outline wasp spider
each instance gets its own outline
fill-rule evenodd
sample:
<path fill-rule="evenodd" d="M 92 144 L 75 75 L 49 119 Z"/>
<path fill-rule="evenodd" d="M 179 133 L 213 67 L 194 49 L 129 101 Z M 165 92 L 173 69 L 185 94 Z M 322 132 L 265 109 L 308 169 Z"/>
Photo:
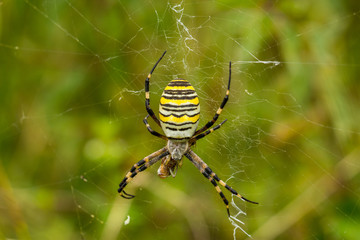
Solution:
<path fill-rule="evenodd" d="M 229 98 L 231 77 L 231 61 L 229 64 L 229 79 L 226 94 L 220 106 L 212 119 L 203 127 L 197 130 L 200 114 L 200 110 L 199 99 L 193 87 L 187 80 L 181 79 L 172 80 L 166 87 L 160 99 L 159 116 L 158 120 L 150 106 L 149 82 L 153 72 L 158 64 L 166 53 L 166 50 L 153 67 L 145 81 L 145 104 L 148 114 L 143 120 L 148 131 L 153 135 L 167 141 L 167 145 L 163 148 L 153 153 L 134 164 L 130 170 L 119 185 L 118 191 L 122 197 L 130 199 L 135 196 L 125 192 L 124 189 L 129 182 L 140 172 L 145 170 L 152 165 L 161 160 L 161 164 L 158 170 L 159 177 L 164 178 L 170 176 L 175 177 L 178 167 L 181 166 L 183 156 L 187 157 L 213 185 L 221 197 L 226 206 L 228 215 L 230 216 L 229 207 L 229 203 L 225 196 L 218 185 L 218 183 L 235 195 L 245 201 L 256 204 L 258 203 L 249 200 L 242 196 L 218 177 L 208 166 L 202 159 L 191 150 L 191 146 L 198 140 L 218 129 L 227 121 L 225 120 L 213 128 L 209 129 L 217 120 Z M 149 116 L 161 127 L 165 135 L 158 133 L 151 128 L 147 120 Z"/>

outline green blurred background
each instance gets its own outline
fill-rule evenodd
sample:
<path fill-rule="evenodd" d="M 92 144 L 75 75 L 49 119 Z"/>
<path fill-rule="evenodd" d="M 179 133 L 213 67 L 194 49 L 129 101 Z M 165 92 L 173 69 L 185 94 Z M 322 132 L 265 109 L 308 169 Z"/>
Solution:
<path fill-rule="evenodd" d="M 211 119 L 225 93 L 229 61 L 234 62 L 230 100 L 220 118 L 229 120 L 221 129 L 198 142 L 194 150 L 225 181 L 246 197 L 261 204 L 253 205 L 234 198 L 224 189 L 225 195 L 247 214 L 242 216 L 234 206 L 230 212 L 245 224 L 239 225 L 255 239 L 357 239 L 360 235 L 360 193 L 359 128 L 360 8 L 358 1 L 323 0 L 315 1 L 172 1 L 123 1 L 119 0 L 85 1 L 60 0 L 56 1 L 3 0 L 0 6 L 0 239 L 247 239 L 247 235 L 233 226 L 227 217 L 224 204 L 211 184 L 186 159 L 176 178 L 158 179 L 156 172 L 158 165 L 137 176 L 126 191 L 138 195 L 132 200 L 125 200 L 117 194 L 118 184 L 134 163 L 164 146 L 164 142 L 149 134 L 142 122 L 146 114 L 144 104 L 144 79 L 163 51 L 169 51 L 151 78 L 151 104 L 157 113 L 159 97 L 169 81 L 177 77 L 187 78 L 196 89 L 200 98 L 202 110 L 201 126 Z M 161 130 L 151 122 L 154 129 Z"/>

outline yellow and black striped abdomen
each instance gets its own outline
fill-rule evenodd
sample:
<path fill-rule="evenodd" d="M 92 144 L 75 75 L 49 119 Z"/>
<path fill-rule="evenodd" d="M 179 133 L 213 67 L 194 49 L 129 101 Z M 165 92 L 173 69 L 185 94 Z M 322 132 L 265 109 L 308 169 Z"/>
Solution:
<path fill-rule="evenodd" d="M 161 97 L 160 101 L 159 114 L 161 126 L 166 136 L 169 138 L 177 140 L 184 140 L 188 139 L 192 137 L 197 127 L 200 115 L 200 106 L 198 97 L 195 90 L 187 80 L 180 79 L 176 79 L 171 81 L 167 86 L 164 91 Z"/>

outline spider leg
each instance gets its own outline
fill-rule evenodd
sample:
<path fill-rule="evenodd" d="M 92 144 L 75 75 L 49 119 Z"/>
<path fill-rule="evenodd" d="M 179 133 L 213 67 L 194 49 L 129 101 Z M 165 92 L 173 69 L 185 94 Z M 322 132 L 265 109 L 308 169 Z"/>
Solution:
<path fill-rule="evenodd" d="M 156 67 L 163 57 L 165 55 L 166 51 L 165 51 L 155 64 L 150 72 L 147 77 L 145 81 L 145 99 L 146 97 L 145 103 L 146 109 L 149 115 L 153 118 L 156 123 L 160 126 L 160 122 L 158 118 L 155 115 L 153 111 L 150 106 L 150 98 L 149 85 L 150 79 L 152 75 L 152 74 Z"/>
<path fill-rule="evenodd" d="M 196 131 L 194 135 L 197 135 L 203 132 L 212 126 L 217 120 L 222 111 L 226 104 L 229 98 L 230 89 L 231 77 L 231 62 L 229 62 L 229 76 L 228 85 L 227 89 L 226 94 L 220 106 L 214 116 L 212 120 L 208 122 L 205 126 L 200 129 Z"/>
<path fill-rule="evenodd" d="M 208 167 L 206 169 L 205 167 L 205 172 L 206 172 L 217 181 L 224 187 L 228 190 L 234 195 L 235 195 L 245 201 L 248 202 L 255 204 L 258 204 L 258 202 L 256 202 L 249 200 L 246 198 L 242 196 L 235 190 L 228 185 L 222 180 Z"/>
<path fill-rule="evenodd" d="M 205 132 L 193 137 L 189 140 L 191 146 L 193 144 L 198 140 L 213 132 L 221 127 L 227 120 L 226 118 L 225 120 L 216 126 L 210 129 Z"/>
<path fill-rule="evenodd" d="M 189 152 L 184 155 L 200 170 L 200 172 L 212 183 L 216 190 L 219 194 L 226 206 L 227 212 L 230 218 L 229 203 L 225 196 L 218 185 L 217 184 L 213 177 L 208 174 L 205 170 L 205 169 L 207 166 L 195 153 L 190 150 Z"/>
<path fill-rule="evenodd" d="M 218 192 L 226 206 L 227 213 L 230 218 L 229 203 L 225 196 L 218 185 L 217 184 L 213 177 L 212 177 L 205 171 L 202 172 L 202 173 L 214 186 L 217 192 Z"/>
<path fill-rule="evenodd" d="M 190 151 L 185 154 L 185 155 L 200 171 L 214 186 L 217 191 L 223 200 L 226 206 L 228 215 L 230 216 L 229 207 L 229 203 L 228 201 L 217 184 L 216 181 L 221 185 L 231 192 L 233 194 L 245 201 L 256 204 L 258 203 L 249 200 L 242 196 L 224 182 L 210 169 L 204 161 L 191 150 Z"/>
<path fill-rule="evenodd" d="M 131 199 L 135 197 L 135 195 L 130 194 L 126 193 L 123 189 L 122 192 L 121 197 L 122 195 L 122 197 L 127 199 Z"/>
<path fill-rule="evenodd" d="M 133 166 L 127 174 L 119 185 L 119 187 L 118 191 L 123 198 L 130 199 L 136 196 L 129 194 L 124 191 L 124 189 L 129 182 L 140 172 L 142 172 L 162 158 L 169 154 L 169 153 L 166 148 L 166 147 L 163 148 L 155 152 L 144 158 L 135 164 Z"/>
<path fill-rule="evenodd" d="M 146 126 L 147 130 L 153 135 L 157 137 L 161 138 L 165 140 L 167 140 L 169 139 L 165 136 L 153 130 L 150 126 L 150 125 L 147 120 L 149 116 L 148 114 L 144 119 L 143 121 Z"/>

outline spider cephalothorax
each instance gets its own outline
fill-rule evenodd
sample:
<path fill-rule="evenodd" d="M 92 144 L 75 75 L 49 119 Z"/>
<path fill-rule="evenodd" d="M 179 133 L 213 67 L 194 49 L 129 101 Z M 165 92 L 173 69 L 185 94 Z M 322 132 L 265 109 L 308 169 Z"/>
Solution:
<path fill-rule="evenodd" d="M 231 73 L 231 61 L 229 64 L 229 79 L 226 94 L 219 108 L 212 119 L 203 127 L 197 130 L 198 123 L 200 115 L 200 105 L 198 97 L 195 90 L 187 80 L 183 79 L 176 79 L 171 81 L 166 87 L 160 99 L 159 114 L 159 120 L 155 115 L 150 106 L 150 100 L 149 83 L 153 72 L 160 61 L 166 53 L 166 50 L 153 67 L 145 81 L 145 104 L 148 115 L 144 118 L 144 122 L 148 130 L 151 134 L 167 141 L 167 145 L 163 148 L 151 154 L 133 165 L 120 184 L 118 191 L 122 197 L 130 199 L 135 196 L 125 192 L 124 189 L 129 182 L 140 172 L 146 170 L 148 167 L 161 160 L 161 164 L 158 170 L 158 174 L 161 178 L 165 178 L 169 176 L 175 177 L 178 167 L 181 166 L 183 156 L 189 159 L 214 186 L 216 190 L 220 195 L 226 206 L 228 214 L 230 217 L 229 207 L 229 203 L 217 183 L 224 187 L 232 193 L 247 202 L 256 203 L 245 198 L 239 194 L 216 175 L 207 165 L 204 161 L 191 150 L 191 146 L 198 140 L 220 128 L 225 121 L 210 129 L 218 118 L 228 100 L 230 91 Z M 149 116 L 163 129 L 164 135 L 152 130 L 147 120 Z"/>
<path fill-rule="evenodd" d="M 185 153 L 190 149 L 187 141 L 183 141 L 177 142 L 169 139 L 166 147 L 168 151 L 170 154 L 163 158 L 161 162 L 161 164 L 157 172 L 159 177 L 164 178 L 168 177 L 169 176 L 175 177 L 177 172 L 178 166 L 179 168 L 182 164 L 182 159 Z"/>
<path fill-rule="evenodd" d="M 168 152 L 169 150 L 170 155 L 173 160 L 180 161 L 185 153 L 189 150 L 189 144 L 187 141 L 183 142 L 177 142 L 172 140 L 168 140 L 167 147 L 166 145 Z"/>

